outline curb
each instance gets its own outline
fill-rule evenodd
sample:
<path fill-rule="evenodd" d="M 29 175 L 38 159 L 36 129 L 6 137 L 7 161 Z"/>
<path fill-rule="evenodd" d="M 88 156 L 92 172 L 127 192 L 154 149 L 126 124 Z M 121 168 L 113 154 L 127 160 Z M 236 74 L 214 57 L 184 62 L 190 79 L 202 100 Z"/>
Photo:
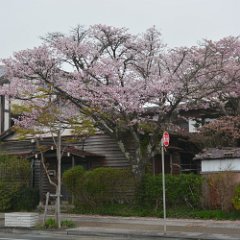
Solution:
<path fill-rule="evenodd" d="M 26 228 L 0 227 L 0 232 L 7 233 L 12 233 L 17 234 L 30 233 L 37 234 L 42 236 L 51 234 L 57 236 L 61 235 L 78 236 L 82 236 L 105 237 L 122 237 L 127 238 L 132 237 L 141 239 L 142 238 L 162 239 L 162 238 L 171 240 L 172 239 L 196 240 L 215 240 L 219 239 L 224 240 L 240 240 L 239 236 L 235 237 L 236 236 L 230 236 L 223 234 L 208 234 L 197 232 L 167 232 L 167 234 L 160 232 L 144 231 L 124 229 L 118 229 L 114 228 L 110 229 L 104 229 L 97 227 L 86 227 L 76 228 L 61 230 L 51 230 L 53 229 L 40 230 L 32 228 Z"/>
<path fill-rule="evenodd" d="M 196 232 L 169 232 L 166 234 L 159 232 L 160 233 L 156 232 L 155 233 L 148 231 L 140 231 L 125 229 L 103 229 L 95 227 L 95 228 L 82 227 L 80 228 L 70 229 L 66 229 L 67 235 L 73 235 L 90 236 L 101 237 L 99 236 L 105 237 L 103 236 L 114 237 L 118 236 L 121 237 L 125 237 L 146 238 L 144 237 L 155 238 L 174 239 L 195 240 L 214 240 L 218 239 L 225 240 L 239 240 L 239 237 L 228 236 L 224 234 L 208 234 Z"/>
<path fill-rule="evenodd" d="M 16 234 L 18 233 L 22 234 L 27 233 L 33 233 L 41 235 L 46 235 L 50 233 L 52 234 L 61 235 L 67 235 L 67 234 L 66 230 L 57 230 L 53 229 L 39 230 L 35 228 L 16 227 L 0 227 L 0 232 L 5 233 L 12 233 Z"/>

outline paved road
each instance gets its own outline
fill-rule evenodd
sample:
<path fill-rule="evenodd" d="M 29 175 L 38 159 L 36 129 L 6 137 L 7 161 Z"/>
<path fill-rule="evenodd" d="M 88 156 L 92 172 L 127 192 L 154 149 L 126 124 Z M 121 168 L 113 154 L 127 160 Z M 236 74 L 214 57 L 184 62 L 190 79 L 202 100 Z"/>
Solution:
<path fill-rule="evenodd" d="M 4 234 L 0 233 L 0 240 L 56 240 L 54 239 L 63 240 L 149 240 L 153 238 L 149 237 L 147 238 L 143 237 L 139 238 L 140 237 L 135 237 L 131 236 L 127 237 L 111 236 L 72 236 L 66 235 L 52 234 L 50 233 L 42 235 L 36 234 L 23 234 L 19 235 L 19 234 L 10 233 Z M 169 238 L 156 238 L 154 239 L 165 240 L 169 240 Z M 172 239 L 171 237 L 171 240 L 179 240 L 177 239 Z"/>
<path fill-rule="evenodd" d="M 56 240 L 54 239 L 62 240 L 112 240 L 122 240 L 125 238 L 120 238 L 118 237 L 114 238 L 110 237 L 106 237 L 100 236 L 101 237 L 93 236 L 76 236 L 62 235 L 50 234 L 50 233 L 42 235 L 34 234 L 24 234 L 19 236 L 19 234 L 3 234 L 3 236 L 0 232 L 0 240 Z"/>

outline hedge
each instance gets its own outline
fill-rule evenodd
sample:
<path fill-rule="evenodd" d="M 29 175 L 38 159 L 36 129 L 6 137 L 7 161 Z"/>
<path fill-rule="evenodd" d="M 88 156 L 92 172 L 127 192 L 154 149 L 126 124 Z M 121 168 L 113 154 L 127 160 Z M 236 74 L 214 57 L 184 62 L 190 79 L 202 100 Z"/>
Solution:
<path fill-rule="evenodd" d="M 16 210 L 31 210 L 35 208 L 39 202 L 38 191 L 34 190 L 29 186 L 30 182 L 31 174 L 31 167 L 30 163 L 27 159 L 23 159 L 15 156 L 4 155 L 0 155 L 0 211 L 5 212 L 3 211 Z"/>
<path fill-rule="evenodd" d="M 192 208 L 198 208 L 201 204 L 201 192 L 202 180 L 201 176 L 190 174 L 171 175 L 165 174 L 166 196 L 166 202 L 168 207 L 186 206 Z M 162 174 L 156 176 L 150 175 L 146 175 L 143 179 L 138 189 L 137 199 L 139 204 L 145 207 L 152 208 L 156 210 L 162 207 L 163 200 L 162 199 Z"/>
<path fill-rule="evenodd" d="M 63 182 L 66 188 L 69 192 L 73 194 L 74 198 L 74 204 L 76 208 L 80 208 L 84 206 L 94 208 L 114 203 L 124 203 L 132 201 L 135 187 L 134 177 L 129 169 L 125 169 L 103 168 L 103 167 L 94 169 L 90 171 L 85 171 L 81 166 L 77 166 L 64 172 L 63 177 Z"/>

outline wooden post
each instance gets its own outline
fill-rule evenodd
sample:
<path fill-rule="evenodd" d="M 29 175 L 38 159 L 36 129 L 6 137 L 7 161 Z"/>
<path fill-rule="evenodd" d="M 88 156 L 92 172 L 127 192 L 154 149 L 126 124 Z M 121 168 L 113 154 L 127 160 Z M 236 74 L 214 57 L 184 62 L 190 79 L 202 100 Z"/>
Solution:
<path fill-rule="evenodd" d="M 43 224 L 45 224 L 46 217 L 48 208 L 49 199 L 50 193 L 48 192 L 47 191 L 46 196 L 45 206 L 43 220 Z"/>

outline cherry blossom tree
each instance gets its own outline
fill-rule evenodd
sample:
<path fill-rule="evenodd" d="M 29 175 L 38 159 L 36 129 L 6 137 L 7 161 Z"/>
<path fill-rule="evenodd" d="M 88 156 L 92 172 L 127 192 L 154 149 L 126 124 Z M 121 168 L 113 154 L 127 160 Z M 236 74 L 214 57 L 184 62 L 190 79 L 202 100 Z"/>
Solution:
<path fill-rule="evenodd" d="M 228 115 L 230 116 L 223 116 L 205 125 L 200 129 L 199 138 L 203 140 L 205 144 L 203 144 L 207 147 L 239 147 L 240 145 L 240 115 L 234 116 Z"/>
<path fill-rule="evenodd" d="M 33 101 L 39 92 L 48 96 L 46 89 L 51 89 L 51 94 L 58 96 L 72 103 L 83 116 L 91 117 L 97 128 L 117 140 L 121 150 L 129 161 L 137 178 L 141 178 L 146 164 L 157 151 L 161 136 L 164 130 L 174 131 L 173 118 L 177 117 L 181 108 L 187 109 L 200 107 L 209 108 L 214 103 L 225 109 L 227 100 L 232 97 L 236 99 L 239 95 L 240 64 L 239 59 L 240 42 L 238 38 L 230 37 L 215 42 L 206 40 L 197 46 L 170 49 L 162 42 L 160 33 L 153 27 L 138 35 L 131 34 L 124 28 L 118 28 L 102 25 L 95 25 L 88 28 L 77 27 L 68 35 L 57 33 L 50 34 L 44 39 L 42 45 L 33 49 L 28 49 L 15 53 L 13 58 L 3 60 L 10 83 L 1 87 L 0 93 L 27 101 Z"/>

